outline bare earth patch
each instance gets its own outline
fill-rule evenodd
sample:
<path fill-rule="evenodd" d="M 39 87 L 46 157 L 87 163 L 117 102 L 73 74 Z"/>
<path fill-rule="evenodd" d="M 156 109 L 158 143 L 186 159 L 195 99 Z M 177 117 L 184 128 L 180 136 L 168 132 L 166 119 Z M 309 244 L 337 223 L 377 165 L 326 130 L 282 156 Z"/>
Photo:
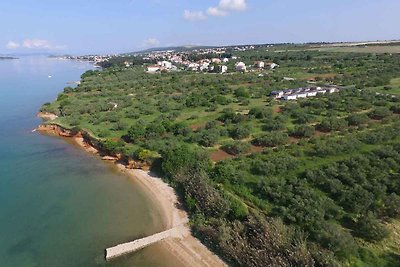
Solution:
<path fill-rule="evenodd" d="M 229 158 L 233 158 L 234 156 L 224 151 L 219 149 L 219 150 L 216 151 L 212 153 L 210 157 L 213 162 L 218 162 Z"/>

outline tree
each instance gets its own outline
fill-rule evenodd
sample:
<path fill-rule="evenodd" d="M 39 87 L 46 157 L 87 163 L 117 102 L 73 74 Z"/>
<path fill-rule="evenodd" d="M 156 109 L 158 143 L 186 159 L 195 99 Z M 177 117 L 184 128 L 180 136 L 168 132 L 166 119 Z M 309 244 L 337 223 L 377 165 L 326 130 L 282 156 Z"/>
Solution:
<path fill-rule="evenodd" d="M 305 125 L 298 125 L 300 126 L 295 126 L 295 128 L 291 130 L 289 134 L 292 136 L 297 137 L 309 137 L 313 136 L 315 132 L 315 128 L 313 126 Z"/>
<path fill-rule="evenodd" d="M 144 121 L 139 121 L 132 126 L 130 128 L 128 131 L 128 137 L 130 141 L 136 143 L 144 138 L 144 137 L 146 133 L 146 129 Z"/>
<path fill-rule="evenodd" d="M 236 141 L 231 141 L 233 142 L 228 142 L 222 145 L 221 148 L 223 150 L 228 153 L 232 155 L 237 155 L 248 152 L 249 151 L 251 147 L 249 146 L 251 145 L 246 142 Z"/>
<path fill-rule="evenodd" d="M 322 122 L 316 127 L 321 131 L 328 132 L 333 131 L 337 131 L 342 130 L 348 126 L 348 124 L 346 120 L 334 117 L 328 117 L 322 120 Z"/>
<path fill-rule="evenodd" d="M 388 236 L 390 232 L 387 228 L 378 221 L 375 216 L 372 212 L 368 212 L 365 216 L 360 217 L 354 226 L 354 233 L 358 236 L 368 241 L 373 242 L 377 242 L 382 240 Z"/>
<path fill-rule="evenodd" d="M 386 107 L 378 107 L 369 113 L 369 115 L 372 119 L 379 120 L 380 120 L 389 116 L 393 114 L 392 113 L 390 109 Z"/>
<path fill-rule="evenodd" d="M 286 133 L 278 132 L 271 132 L 266 134 L 265 134 L 256 138 L 253 140 L 253 144 L 260 146 L 274 147 L 276 146 L 285 144 L 288 140 L 288 136 Z"/>
<path fill-rule="evenodd" d="M 244 125 L 236 125 L 238 126 L 234 126 L 231 130 L 230 128 L 230 136 L 235 139 L 243 139 L 249 137 L 251 130 L 248 126 Z"/>
<path fill-rule="evenodd" d="M 176 145 L 178 146 L 170 147 L 166 151 L 162 151 L 162 170 L 170 177 L 181 177 L 191 172 L 205 170 L 209 170 L 211 163 L 207 154 L 205 151 L 196 149 L 187 145 Z"/>
<path fill-rule="evenodd" d="M 365 114 L 361 114 L 353 113 L 355 114 L 350 114 L 346 119 L 349 125 L 354 126 L 359 126 L 368 122 L 369 119 L 367 115 Z"/>

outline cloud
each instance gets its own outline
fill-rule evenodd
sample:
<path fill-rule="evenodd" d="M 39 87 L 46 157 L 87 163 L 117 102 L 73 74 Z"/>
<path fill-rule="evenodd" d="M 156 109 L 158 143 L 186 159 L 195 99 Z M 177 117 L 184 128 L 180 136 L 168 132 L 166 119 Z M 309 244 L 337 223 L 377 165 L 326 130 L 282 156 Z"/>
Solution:
<path fill-rule="evenodd" d="M 229 13 L 225 11 L 220 9 L 217 7 L 209 7 L 207 11 L 207 14 L 211 16 L 227 16 L 228 14 Z"/>
<path fill-rule="evenodd" d="M 220 0 L 219 7 L 220 9 L 225 10 L 243 11 L 244 10 L 248 7 L 247 6 L 246 0 Z"/>
<path fill-rule="evenodd" d="M 151 47 L 156 46 L 160 44 L 160 41 L 158 39 L 154 38 L 149 38 L 143 42 L 143 47 Z"/>
<path fill-rule="evenodd" d="M 24 39 L 22 46 L 29 49 L 50 49 L 51 47 L 50 43 L 46 40 L 38 39 L 26 39 L 25 41 Z"/>
<path fill-rule="evenodd" d="M 184 10 L 184 19 L 191 21 L 198 21 L 207 19 L 207 16 L 203 13 L 205 12 L 199 11 L 194 11 Z"/>
<path fill-rule="evenodd" d="M 7 49 L 16 49 L 23 48 L 27 49 L 48 50 L 63 50 L 67 48 L 67 46 L 65 45 L 52 45 L 49 41 L 41 39 L 26 39 L 21 42 L 22 43 L 11 41 L 9 41 L 6 46 Z"/>
<path fill-rule="evenodd" d="M 218 6 L 213 7 L 209 7 L 206 11 L 206 15 L 203 11 L 193 11 L 185 10 L 184 13 L 184 18 L 187 20 L 193 21 L 204 20 L 207 18 L 207 15 L 212 16 L 223 17 L 229 15 L 231 11 L 243 11 L 247 9 L 247 4 L 246 0 L 220 0 Z"/>
<path fill-rule="evenodd" d="M 20 47 L 20 44 L 13 41 L 9 41 L 6 46 L 7 49 L 16 49 Z"/>

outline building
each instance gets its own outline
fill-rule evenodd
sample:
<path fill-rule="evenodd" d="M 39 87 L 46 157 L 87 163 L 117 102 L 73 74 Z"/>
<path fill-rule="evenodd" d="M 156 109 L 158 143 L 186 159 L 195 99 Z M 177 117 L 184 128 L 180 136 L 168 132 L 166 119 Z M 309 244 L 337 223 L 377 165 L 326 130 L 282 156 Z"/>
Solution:
<path fill-rule="evenodd" d="M 201 72 L 202 71 L 209 70 L 210 64 L 208 62 L 205 62 L 201 63 L 199 68 Z"/>
<path fill-rule="evenodd" d="M 153 66 L 148 66 L 147 68 L 147 72 L 150 73 L 157 73 L 155 72 L 160 71 L 160 67 L 157 65 L 151 65 Z"/>
<path fill-rule="evenodd" d="M 261 69 L 265 67 L 265 63 L 262 61 L 256 61 L 254 64 L 255 67 Z"/>
<path fill-rule="evenodd" d="M 293 95 L 285 95 L 283 98 L 283 99 L 288 101 L 289 100 L 296 100 L 297 99 L 297 95 L 295 94 L 291 94 Z"/>
<path fill-rule="evenodd" d="M 228 69 L 228 67 L 224 65 L 219 65 L 218 68 L 218 72 L 221 73 L 226 73 Z"/>
<path fill-rule="evenodd" d="M 279 65 L 271 61 L 267 63 L 266 66 L 270 68 L 270 69 L 274 69 L 278 67 L 279 67 Z"/>
<path fill-rule="evenodd" d="M 283 80 L 288 81 L 294 81 L 295 79 L 296 78 L 288 77 L 283 77 Z"/>
<path fill-rule="evenodd" d="M 160 61 L 162 62 L 158 62 L 158 65 L 162 67 L 167 69 L 171 69 L 172 67 L 172 63 L 168 61 Z"/>
<path fill-rule="evenodd" d="M 221 59 L 217 58 L 212 58 L 211 61 L 213 63 L 217 63 L 217 64 L 221 63 Z"/>
<path fill-rule="evenodd" d="M 318 87 L 312 87 L 291 89 L 287 89 L 278 91 L 271 91 L 270 96 L 276 99 L 291 100 L 295 100 L 303 98 L 314 97 L 315 97 L 319 94 L 322 94 L 339 92 L 342 88 L 339 87 L 334 85 L 328 85 L 330 86 Z"/>
<path fill-rule="evenodd" d="M 246 68 L 247 70 L 245 63 L 243 62 L 239 62 L 235 64 L 236 71 L 241 72 L 246 72 Z"/>
<path fill-rule="evenodd" d="M 307 97 L 313 97 L 317 96 L 318 91 L 308 91 L 307 93 Z"/>

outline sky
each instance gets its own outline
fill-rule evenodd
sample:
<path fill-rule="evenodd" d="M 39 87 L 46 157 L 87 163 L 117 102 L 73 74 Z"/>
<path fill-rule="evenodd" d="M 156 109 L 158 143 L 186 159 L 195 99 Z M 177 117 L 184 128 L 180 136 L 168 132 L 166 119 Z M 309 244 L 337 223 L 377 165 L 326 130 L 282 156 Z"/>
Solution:
<path fill-rule="evenodd" d="M 400 0 L 185 0 L 0 0 L 0 54 L 9 54 L 47 52 L 62 54 L 75 54 L 116 53 L 137 51 L 153 47 L 188 45 L 215 45 L 256 44 L 290 42 L 298 43 L 324 41 L 332 42 L 343 41 L 390 40 L 400 39 Z"/>

